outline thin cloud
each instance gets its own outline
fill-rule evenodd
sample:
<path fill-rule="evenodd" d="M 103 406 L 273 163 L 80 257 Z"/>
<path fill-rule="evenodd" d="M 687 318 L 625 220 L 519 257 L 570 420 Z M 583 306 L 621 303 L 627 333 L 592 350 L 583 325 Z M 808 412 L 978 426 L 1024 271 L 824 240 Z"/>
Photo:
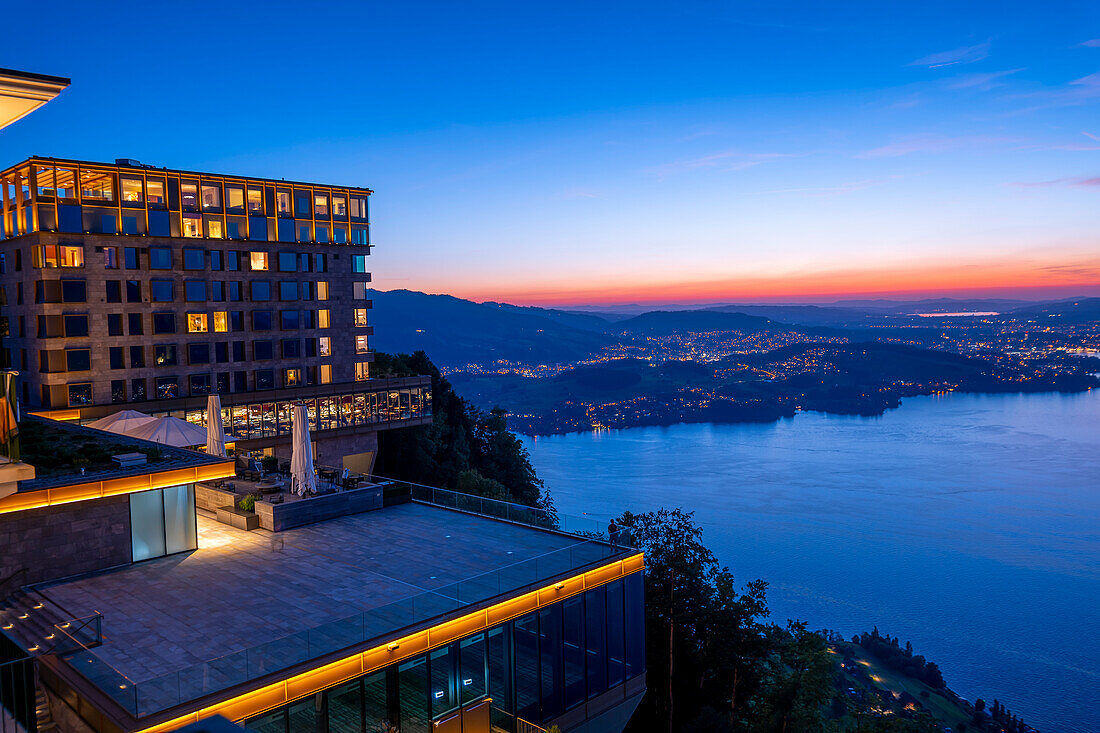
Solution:
<path fill-rule="evenodd" d="M 1065 177 L 1044 181 L 1035 181 L 1029 182 L 1025 181 L 1015 182 L 1009 184 L 1015 187 L 1024 188 L 1039 188 L 1063 186 L 1090 188 L 1100 188 L 1100 177 Z"/>
<path fill-rule="evenodd" d="M 1091 133 L 1086 131 L 1082 131 L 1082 134 L 1091 139 L 1095 141 L 1100 142 L 1100 136 Z"/>
<path fill-rule="evenodd" d="M 1100 48 L 1100 38 L 1096 38 L 1098 39 L 1093 39 L 1083 42 L 1079 45 L 1083 47 Z"/>
<path fill-rule="evenodd" d="M 698 157 L 679 160 L 653 167 L 649 170 L 660 178 L 700 170 L 738 171 L 753 167 L 769 160 L 794 157 L 794 154 L 778 153 L 745 153 L 738 150 L 721 151 Z"/>
<path fill-rule="evenodd" d="M 967 64 L 983 60 L 989 56 L 990 42 L 970 46 L 966 46 L 948 51 L 934 53 L 908 63 L 909 66 L 924 66 L 928 68 L 935 68 L 959 64 Z"/>
<path fill-rule="evenodd" d="M 987 73 L 979 73 L 960 75 L 953 81 L 947 84 L 947 88 L 956 90 L 967 89 L 976 89 L 982 91 L 987 91 L 1001 85 L 998 80 L 1017 73 L 1023 70 L 1023 68 Z"/>
<path fill-rule="evenodd" d="M 872 179 L 850 182 L 835 186 L 819 187 L 807 187 L 770 190 L 755 192 L 756 195 L 802 193 L 816 195 L 839 195 L 867 189 L 881 185 L 897 178 L 897 175 L 889 178 L 879 179 Z"/>
<path fill-rule="evenodd" d="M 887 157 L 897 157 L 918 153 L 940 153 L 949 152 L 963 148 L 982 147 L 1000 144 L 1021 142 L 1013 138 L 978 135 L 947 137 L 928 135 L 920 135 L 904 138 L 888 144 L 859 153 L 856 157 L 868 159 Z"/>

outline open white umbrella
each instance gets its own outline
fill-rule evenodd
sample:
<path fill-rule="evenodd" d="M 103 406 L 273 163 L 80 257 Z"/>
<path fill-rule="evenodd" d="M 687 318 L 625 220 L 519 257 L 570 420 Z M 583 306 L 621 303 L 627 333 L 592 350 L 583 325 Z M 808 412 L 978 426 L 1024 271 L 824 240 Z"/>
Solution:
<path fill-rule="evenodd" d="M 138 426 L 124 434 L 132 437 L 148 440 L 166 445 L 177 447 L 185 447 L 201 445 L 206 441 L 206 430 L 185 420 L 169 416 L 156 419 Z"/>
<path fill-rule="evenodd" d="M 123 410 L 89 423 L 85 427 L 117 433 L 127 434 L 133 429 L 143 424 L 156 420 L 157 418 L 135 410 Z"/>
<path fill-rule="evenodd" d="M 308 412 L 305 404 L 295 404 L 292 408 L 292 454 L 291 465 L 292 489 L 301 496 L 316 490 L 316 485 L 309 432 Z"/>
<path fill-rule="evenodd" d="M 223 422 L 222 417 L 220 398 L 217 394 L 208 395 L 206 427 L 206 450 L 208 454 L 222 457 L 226 457 L 226 453 Z"/>

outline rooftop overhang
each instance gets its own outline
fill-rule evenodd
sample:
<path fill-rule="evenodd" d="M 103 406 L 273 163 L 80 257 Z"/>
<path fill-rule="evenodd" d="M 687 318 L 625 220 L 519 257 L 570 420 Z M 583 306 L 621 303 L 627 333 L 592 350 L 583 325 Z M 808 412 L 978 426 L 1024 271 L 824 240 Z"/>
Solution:
<path fill-rule="evenodd" d="M 0 68 L 0 129 L 10 125 L 53 99 L 70 84 L 70 79 L 43 75 Z"/>

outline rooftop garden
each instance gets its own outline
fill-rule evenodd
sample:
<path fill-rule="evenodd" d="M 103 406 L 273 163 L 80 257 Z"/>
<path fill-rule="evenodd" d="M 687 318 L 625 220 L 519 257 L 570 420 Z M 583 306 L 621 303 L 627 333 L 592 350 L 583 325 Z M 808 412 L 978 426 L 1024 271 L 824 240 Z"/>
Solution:
<path fill-rule="evenodd" d="M 94 435 L 71 429 L 61 424 L 47 420 L 31 418 L 22 420 L 19 425 L 20 460 L 34 466 L 37 478 L 41 478 L 78 472 L 82 469 L 91 472 L 108 470 L 117 466 L 112 460 L 113 455 L 138 452 L 145 454 L 150 463 L 161 460 L 162 454 L 160 447 L 131 442 L 104 432 Z"/>

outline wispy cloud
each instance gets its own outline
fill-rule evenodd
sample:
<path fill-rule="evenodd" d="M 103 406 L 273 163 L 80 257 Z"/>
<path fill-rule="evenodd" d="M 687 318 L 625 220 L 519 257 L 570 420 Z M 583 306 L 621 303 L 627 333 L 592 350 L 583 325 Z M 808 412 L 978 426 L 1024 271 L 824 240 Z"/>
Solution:
<path fill-rule="evenodd" d="M 603 193 L 597 190 L 593 189 L 578 187 L 572 187 L 564 190 L 558 193 L 554 198 L 565 200 L 598 199 L 605 197 Z"/>
<path fill-rule="evenodd" d="M 925 66 L 929 68 L 935 68 L 952 65 L 973 63 L 988 58 L 991 43 L 987 42 L 971 46 L 966 46 L 951 50 L 931 54 L 908 63 L 909 66 Z"/>
<path fill-rule="evenodd" d="M 845 183 L 834 186 L 806 187 L 768 190 L 753 192 L 758 195 L 798 193 L 823 196 L 846 194 L 882 185 L 900 177 L 893 176 L 887 178 L 862 180 Z"/>
<path fill-rule="evenodd" d="M 1091 133 L 1086 131 L 1082 131 L 1083 135 L 1095 141 L 1100 142 L 1100 136 Z"/>
<path fill-rule="evenodd" d="M 1068 186 L 1074 187 L 1093 188 L 1100 188 L 1100 177 L 1066 177 L 1044 181 L 1026 181 L 1014 182 L 1010 184 L 1015 187 L 1026 188 L 1036 188 Z"/>
<path fill-rule="evenodd" d="M 1095 39 L 1091 39 L 1083 42 L 1078 45 L 1085 47 L 1100 48 L 1100 38 Z"/>
<path fill-rule="evenodd" d="M 1033 100 L 1037 103 L 1020 110 L 1016 110 L 1016 114 L 1055 107 L 1085 104 L 1100 100 L 1100 71 L 1089 75 L 1072 80 L 1059 87 L 1050 88 L 1027 94 L 1011 95 L 1016 99 Z"/>
<path fill-rule="evenodd" d="M 983 147 L 1000 144 L 1021 142 L 1015 138 L 980 135 L 972 135 L 948 137 L 929 135 L 917 135 L 900 139 L 888 144 L 861 152 L 856 157 L 869 159 L 887 157 L 897 157 L 918 153 L 944 153 L 964 148 Z"/>
<path fill-rule="evenodd" d="M 1021 68 L 996 72 L 967 74 L 960 75 L 947 84 L 947 88 L 956 90 L 967 89 L 976 89 L 982 91 L 987 91 L 1001 85 L 999 80 L 1024 70 Z"/>
<path fill-rule="evenodd" d="M 687 158 L 656 166 L 648 170 L 660 178 L 700 170 L 737 171 L 756 166 L 766 161 L 784 158 L 795 157 L 795 154 L 781 153 L 747 153 L 735 150 L 726 150 L 692 158 Z"/>

